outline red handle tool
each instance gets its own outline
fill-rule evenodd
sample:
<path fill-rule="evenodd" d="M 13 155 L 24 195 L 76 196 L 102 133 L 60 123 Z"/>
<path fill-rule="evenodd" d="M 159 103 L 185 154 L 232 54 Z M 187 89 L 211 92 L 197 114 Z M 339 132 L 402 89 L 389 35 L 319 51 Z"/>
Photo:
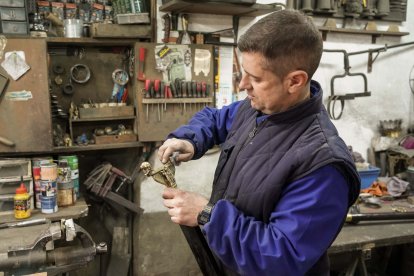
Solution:
<path fill-rule="evenodd" d="M 138 74 L 137 79 L 140 81 L 145 81 L 145 76 L 144 72 L 145 66 L 145 56 L 146 48 L 142 47 L 140 48 L 139 49 L 139 57 L 138 70 Z"/>

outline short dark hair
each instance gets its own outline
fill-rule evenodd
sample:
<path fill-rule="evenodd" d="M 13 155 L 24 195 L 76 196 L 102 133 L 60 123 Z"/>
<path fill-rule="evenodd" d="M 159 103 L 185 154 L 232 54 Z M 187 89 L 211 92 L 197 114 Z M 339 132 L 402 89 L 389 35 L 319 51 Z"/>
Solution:
<path fill-rule="evenodd" d="M 298 11 L 294 10 L 281 10 L 270 14 L 262 18 L 250 27 L 240 38 L 238 44 L 238 49 L 242 52 L 253 52 L 262 54 L 265 58 L 263 67 L 272 71 L 278 76 L 282 78 L 286 76 L 289 72 L 296 70 L 302 70 L 307 73 L 310 80 L 317 69 L 322 55 L 323 45 L 321 34 L 313 22 L 312 19 Z"/>

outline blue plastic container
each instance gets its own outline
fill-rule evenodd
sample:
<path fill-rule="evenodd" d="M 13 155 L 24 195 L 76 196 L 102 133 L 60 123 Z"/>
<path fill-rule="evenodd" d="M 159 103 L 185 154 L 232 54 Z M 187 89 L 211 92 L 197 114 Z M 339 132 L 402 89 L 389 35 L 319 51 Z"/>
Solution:
<path fill-rule="evenodd" d="M 372 183 L 377 180 L 378 177 L 380 173 L 380 169 L 374 166 L 369 166 L 369 168 L 365 170 L 358 170 L 361 180 L 361 189 L 365 189 L 371 186 Z"/>

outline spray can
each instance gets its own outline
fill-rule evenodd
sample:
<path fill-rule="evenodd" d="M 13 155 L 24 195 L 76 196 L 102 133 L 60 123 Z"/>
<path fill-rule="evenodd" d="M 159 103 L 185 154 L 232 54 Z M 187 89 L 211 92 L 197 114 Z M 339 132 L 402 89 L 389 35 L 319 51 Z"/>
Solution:
<path fill-rule="evenodd" d="M 30 196 L 27 192 L 26 186 L 25 186 L 23 182 L 20 185 L 20 187 L 16 189 L 16 193 L 14 197 L 14 214 L 16 219 L 22 219 L 30 217 L 31 213 L 30 202 Z"/>

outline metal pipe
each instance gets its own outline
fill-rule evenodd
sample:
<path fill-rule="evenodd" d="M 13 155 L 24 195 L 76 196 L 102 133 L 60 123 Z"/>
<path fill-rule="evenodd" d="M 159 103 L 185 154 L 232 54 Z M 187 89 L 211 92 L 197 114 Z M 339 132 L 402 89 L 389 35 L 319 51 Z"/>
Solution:
<path fill-rule="evenodd" d="M 351 214 L 347 214 L 346 221 L 346 222 L 351 223 L 357 223 L 361 221 L 374 221 L 389 220 L 393 220 L 414 219 L 414 212 L 407 212 L 403 213 L 363 213 Z"/>

